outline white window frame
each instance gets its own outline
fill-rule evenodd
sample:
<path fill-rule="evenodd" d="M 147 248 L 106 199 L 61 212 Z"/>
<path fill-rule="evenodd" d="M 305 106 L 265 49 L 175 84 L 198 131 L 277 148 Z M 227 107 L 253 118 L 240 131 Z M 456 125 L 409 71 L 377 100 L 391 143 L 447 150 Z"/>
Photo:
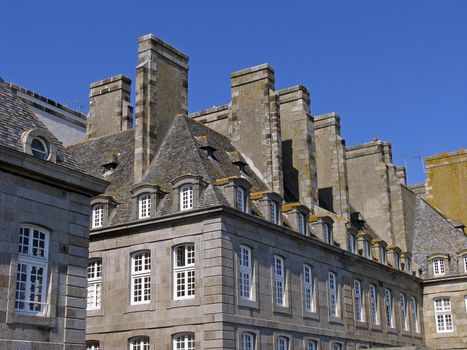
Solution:
<path fill-rule="evenodd" d="M 240 349 L 243 350 L 255 350 L 256 346 L 255 345 L 255 334 L 248 332 L 242 332 L 240 338 Z"/>
<path fill-rule="evenodd" d="M 330 224 L 326 223 L 324 223 L 323 228 L 323 241 L 328 244 L 331 244 L 332 238 L 332 228 Z"/>
<path fill-rule="evenodd" d="M 393 313 L 393 298 L 392 293 L 390 289 L 386 288 L 384 291 L 385 299 L 385 306 L 386 326 L 389 328 L 393 328 L 395 327 Z"/>
<path fill-rule="evenodd" d="M 87 290 L 87 310 L 98 310 L 101 308 L 102 298 L 102 258 L 96 258 L 92 259 L 88 262 L 87 275 L 87 283 L 88 281 Z"/>
<path fill-rule="evenodd" d="M 181 334 L 177 334 L 173 336 L 173 350 L 195 350 L 196 345 L 195 342 L 195 337 L 193 333 L 183 333 Z"/>
<path fill-rule="evenodd" d="M 100 345 L 99 341 L 87 341 L 86 344 L 86 350 L 100 350 Z"/>
<path fill-rule="evenodd" d="M 49 232 L 39 227 L 31 225 L 22 225 L 20 228 L 18 246 L 18 261 L 17 268 L 15 298 L 15 311 L 36 315 L 45 315 L 47 311 L 47 302 L 48 268 Z M 42 270 L 42 274 L 38 273 Z"/>
<path fill-rule="evenodd" d="M 245 191 L 242 187 L 238 186 L 236 188 L 236 205 L 238 210 L 242 212 L 246 212 L 246 208 Z"/>
<path fill-rule="evenodd" d="M 148 218 L 151 216 L 151 204 L 152 206 L 151 199 L 151 195 L 148 193 L 143 193 L 145 194 L 141 194 L 138 198 L 138 207 L 139 219 L 143 219 Z"/>
<path fill-rule="evenodd" d="M 306 340 L 305 350 L 316 350 L 318 349 L 318 345 L 316 340 L 311 339 L 307 339 L 309 340 Z"/>
<path fill-rule="evenodd" d="M 278 336 L 276 339 L 276 350 L 288 350 L 289 348 L 289 338 L 284 336 Z"/>
<path fill-rule="evenodd" d="M 400 270 L 400 256 L 399 254 L 395 252 L 394 254 L 395 268 L 395 269 Z"/>
<path fill-rule="evenodd" d="M 150 342 L 149 337 L 145 336 L 139 336 L 137 337 L 136 337 L 129 339 L 129 349 L 132 350 L 150 350 Z"/>
<path fill-rule="evenodd" d="M 382 246 L 380 246 L 379 249 L 379 255 L 380 263 L 384 265 L 386 265 L 386 249 Z"/>
<path fill-rule="evenodd" d="M 104 205 L 102 204 L 95 204 L 92 208 L 92 228 L 98 228 L 103 226 L 104 216 Z"/>
<path fill-rule="evenodd" d="M 273 264 L 274 286 L 274 304 L 277 306 L 286 307 L 285 279 L 285 275 L 284 260 L 281 256 L 274 255 L 273 260 Z"/>
<path fill-rule="evenodd" d="M 443 297 L 439 298 L 435 298 L 434 301 L 435 318 L 436 326 L 437 333 L 449 333 L 454 331 L 454 324 L 451 309 L 451 299 L 448 297 Z"/>
<path fill-rule="evenodd" d="M 419 326 L 418 315 L 418 307 L 417 300 L 414 298 L 416 297 L 411 297 L 411 305 L 412 319 L 412 323 L 413 331 L 417 333 L 420 332 Z"/>
<path fill-rule="evenodd" d="M 299 212 L 298 215 L 298 230 L 300 234 L 306 235 L 307 233 L 307 228 L 306 223 L 305 216 L 303 213 Z"/>
<path fill-rule="evenodd" d="M 363 322 L 365 321 L 364 314 L 362 290 L 360 281 L 356 279 L 355 281 L 354 279 L 354 295 L 356 319 L 359 322 Z"/>
<path fill-rule="evenodd" d="M 180 211 L 193 209 L 194 205 L 193 200 L 194 202 L 193 195 L 193 186 L 192 184 L 188 184 L 180 187 Z"/>
<path fill-rule="evenodd" d="M 399 303 L 401 319 L 401 328 L 405 331 L 409 331 L 408 311 L 408 304 L 405 296 L 402 292 L 399 295 Z"/>
<path fill-rule="evenodd" d="M 313 282 L 313 275 L 311 266 L 307 264 L 303 264 L 303 292 L 304 306 L 304 310 L 307 312 L 315 312 Z"/>
<path fill-rule="evenodd" d="M 432 263 L 433 265 L 433 275 L 436 276 L 440 276 L 445 275 L 446 271 L 445 267 L 445 263 L 444 258 L 434 258 Z"/>
<path fill-rule="evenodd" d="M 273 200 L 270 200 L 269 206 L 270 208 L 270 221 L 275 224 L 278 224 L 279 222 L 279 214 L 278 203 Z"/>
<path fill-rule="evenodd" d="M 337 277 L 335 273 L 333 272 L 329 272 L 328 275 L 328 289 L 329 311 L 329 315 L 333 317 L 340 317 L 339 298 L 339 290 L 338 286 Z"/>
<path fill-rule="evenodd" d="M 372 284 L 369 285 L 370 306 L 370 319 L 371 323 L 375 325 L 379 325 L 380 324 L 379 317 L 379 301 L 378 296 L 377 289 L 376 285 Z"/>
<path fill-rule="evenodd" d="M 195 279 L 195 251 L 193 242 L 184 244 L 178 245 L 173 248 L 173 281 L 174 285 L 173 294 L 174 300 L 190 299 L 195 298 L 195 292 L 196 288 Z M 181 258 L 180 262 L 178 258 Z"/>
<path fill-rule="evenodd" d="M 371 260 L 372 258 L 371 246 L 369 241 L 365 239 L 364 241 L 364 245 L 365 255 L 366 258 Z"/>
<path fill-rule="evenodd" d="M 356 247 L 355 241 L 355 237 L 352 233 L 348 233 L 347 235 L 347 239 L 348 251 L 351 253 L 355 254 L 355 245 Z"/>
<path fill-rule="evenodd" d="M 144 304 L 150 303 L 151 299 L 151 252 L 148 250 L 143 250 L 131 254 L 131 292 L 130 301 L 131 305 L 135 305 Z"/>
<path fill-rule="evenodd" d="M 253 287 L 252 278 L 253 274 L 252 263 L 252 256 L 251 249 L 244 245 L 240 245 L 239 250 L 239 293 L 240 299 L 247 300 L 253 300 Z"/>

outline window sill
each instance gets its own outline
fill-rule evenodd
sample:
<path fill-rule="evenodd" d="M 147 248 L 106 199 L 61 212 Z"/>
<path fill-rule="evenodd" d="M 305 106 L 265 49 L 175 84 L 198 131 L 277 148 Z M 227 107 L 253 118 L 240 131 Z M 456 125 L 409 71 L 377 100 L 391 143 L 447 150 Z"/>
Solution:
<path fill-rule="evenodd" d="M 189 299 L 183 299 L 171 300 L 168 307 L 167 306 L 168 309 L 175 308 L 193 306 L 199 306 L 200 304 L 198 299 L 196 298 L 193 298 Z"/>
<path fill-rule="evenodd" d="M 302 316 L 306 319 L 310 319 L 314 320 L 319 321 L 319 314 L 318 312 L 314 312 L 304 311 Z"/>
<path fill-rule="evenodd" d="M 96 309 L 86 310 L 86 317 L 92 317 L 99 316 L 103 316 L 104 314 L 103 308 L 101 307 L 100 309 Z"/>
<path fill-rule="evenodd" d="M 288 306 L 282 306 L 276 305 L 274 304 L 272 309 L 273 313 L 275 313 L 291 315 L 291 308 Z"/>
<path fill-rule="evenodd" d="M 138 312 L 143 311 L 154 311 L 155 309 L 151 301 L 150 303 L 140 304 L 133 304 L 128 305 L 127 311 L 126 313 Z"/>
<path fill-rule="evenodd" d="M 355 326 L 356 328 L 361 329 L 368 329 L 368 324 L 364 321 L 356 321 Z"/>
<path fill-rule="evenodd" d="M 329 315 L 329 320 L 328 318 L 329 323 L 339 324 L 343 325 L 343 321 L 341 317 L 333 316 Z"/>
<path fill-rule="evenodd" d="M 42 315 L 31 314 L 26 312 L 16 311 L 8 314 L 6 322 L 8 324 L 12 324 L 17 323 L 33 325 L 40 326 L 46 326 L 50 328 L 54 327 L 56 322 L 55 317 L 51 317 Z"/>
<path fill-rule="evenodd" d="M 370 327 L 371 330 L 373 331 L 382 332 L 382 326 L 380 325 L 375 324 L 371 324 Z"/>
<path fill-rule="evenodd" d="M 242 308 L 246 308 L 255 309 L 259 310 L 259 305 L 258 301 L 254 300 L 250 300 L 240 299 L 238 301 L 238 307 Z"/>
<path fill-rule="evenodd" d="M 395 334 L 397 335 L 398 333 L 396 328 L 394 327 L 390 327 L 392 328 L 388 328 L 386 329 L 386 333 L 391 334 Z"/>

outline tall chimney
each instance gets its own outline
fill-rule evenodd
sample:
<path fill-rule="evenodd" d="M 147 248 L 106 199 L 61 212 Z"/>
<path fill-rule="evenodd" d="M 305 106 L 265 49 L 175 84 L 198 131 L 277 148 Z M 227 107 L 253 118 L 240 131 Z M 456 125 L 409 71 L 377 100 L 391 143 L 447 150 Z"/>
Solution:
<path fill-rule="evenodd" d="M 251 161 L 251 165 L 259 171 L 271 190 L 283 195 L 280 117 L 279 112 L 278 99 L 274 90 L 274 70 L 268 63 L 231 73 L 232 108 L 229 123 L 229 130 L 230 138 L 235 146 Z"/>
<path fill-rule="evenodd" d="M 117 75 L 112 77 L 92 83 L 90 86 L 90 108 L 87 123 L 87 139 L 92 139 L 107 135 L 113 134 L 132 127 L 132 117 L 133 109 L 130 104 L 131 80 L 123 75 Z"/>
<path fill-rule="evenodd" d="M 134 182 L 140 182 L 170 126 L 173 119 L 178 113 L 187 114 L 188 88 L 188 56 L 174 48 L 152 34 L 149 34 L 139 38 L 138 57 L 138 65 L 136 71 L 136 112 L 135 116 L 136 122 L 135 147 Z"/>

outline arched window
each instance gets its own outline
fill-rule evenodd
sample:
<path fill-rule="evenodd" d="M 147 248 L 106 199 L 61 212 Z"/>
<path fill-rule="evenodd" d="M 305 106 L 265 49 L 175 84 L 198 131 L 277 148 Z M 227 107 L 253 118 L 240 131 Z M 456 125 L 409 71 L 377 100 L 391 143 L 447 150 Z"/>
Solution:
<path fill-rule="evenodd" d="M 100 345 L 98 341 L 87 341 L 86 344 L 86 350 L 100 350 Z"/>
<path fill-rule="evenodd" d="M 40 137 L 36 137 L 32 139 L 31 144 L 31 149 L 33 156 L 39 159 L 46 160 L 48 160 L 47 159 L 49 155 L 49 149 L 48 144 L 46 140 Z"/>
<path fill-rule="evenodd" d="M 104 212 L 104 206 L 101 204 L 97 204 L 93 206 L 92 211 L 92 228 L 98 228 L 103 226 Z"/>
<path fill-rule="evenodd" d="M 313 284 L 313 277 L 312 273 L 311 268 L 309 265 L 305 264 L 303 266 L 303 281 L 304 307 L 305 311 L 310 312 L 314 312 L 314 305 Z"/>
<path fill-rule="evenodd" d="M 142 304 L 149 303 L 151 295 L 151 255 L 150 251 L 142 251 L 131 254 L 131 304 Z"/>
<path fill-rule="evenodd" d="M 241 350 L 255 350 L 255 335 L 251 333 L 245 332 L 243 334 L 242 332 L 240 343 L 241 341 Z"/>
<path fill-rule="evenodd" d="M 25 225 L 20 228 L 18 248 L 18 253 L 17 275 L 15 299 L 15 310 L 22 311 L 34 314 L 44 314 L 46 310 L 47 277 L 48 263 L 49 233 L 43 229 L 33 226 Z"/>
<path fill-rule="evenodd" d="M 285 306 L 285 279 L 284 262 L 283 258 L 278 256 L 274 256 L 273 262 L 274 274 L 274 301 L 275 305 L 281 306 Z"/>
<path fill-rule="evenodd" d="M 364 322 L 364 318 L 362 297 L 361 282 L 358 280 L 354 280 L 354 296 L 355 306 L 356 320 L 360 322 Z"/>
<path fill-rule="evenodd" d="M 335 343 L 335 341 L 332 345 L 332 350 L 343 350 L 343 345 L 340 343 Z"/>
<path fill-rule="evenodd" d="M 306 349 L 304 350 L 317 350 L 317 342 L 313 340 L 308 340 L 306 343 Z"/>
<path fill-rule="evenodd" d="M 91 259 L 88 264 L 88 276 L 87 299 L 87 309 L 92 310 L 101 309 L 102 278 L 102 259 Z"/>
<path fill-rule="evenodd" d="M 178 334 L 173 337 L 173 350 L 195 350 L 195 338 L 193 334 Z"/>
<path fill-rule="evenodd" d="M 185 185 L 180 188 L 180 210 L 188 210 L 193 208 L 193 189 L 192 185 Z"/>
<path fill-rule="evenodd" d="M 239 254 L 239 294 L 241 299 L 252 300 L 252 268 L 251 249 L 241 244 Z"/>
<path fill-rule="evenodd" d="M 173 277 L 174 283 L 174 299 L 187 299 L 195 297 L 195 255 L 194 244 L 189 243 L 177 246 L 173 249 L 174 263 Z"/>
<path fill-rule="evenodd" d="M 276 350 L 288 350 L 289 348 L 289 342 L 288 338 L 283 336 L 279 336 L 277 339 L 276 346 Z"/>
<path fill-rule="evenodd" d="M 140 336 L 140 337 L 131 338 L 129 341 L 129 349 L 132 350 L 150 350 L 150 348 L 149 337 L 144 336 Z"/>
<path fill-rule="evenodd" d="M 138 198 L 138 206 L 139 218 L 142 219 L 150 217 L 151 207 L 151 198 L 150 194 L 146 193 L 141 195 Z"/>

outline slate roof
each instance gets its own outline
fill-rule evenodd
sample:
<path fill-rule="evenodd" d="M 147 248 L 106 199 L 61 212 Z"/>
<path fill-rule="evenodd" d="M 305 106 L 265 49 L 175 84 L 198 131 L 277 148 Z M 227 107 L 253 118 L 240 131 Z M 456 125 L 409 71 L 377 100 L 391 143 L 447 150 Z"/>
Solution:
<path fill-rule="evenodd" d="M 200 209 L 218 205 L 229 205 L 220 188 L 213 183 L 217 180 L 232 177 L 241 177 L 239 166 L 235 165 L 230 154 L 235 150 L 229 139 L 189 117 L 177 116 L 173 121 L 159 149 L 154 157 L 140 184 L 150 184 L 159 186 L 168 193 L 162 199 L 157 209 L 156 216 L 172 214 L 172 186 L 171 181 L 183 175 L 193 175 L 200 176 L 207 185 L 201 194 L 200 203 Z M 131 221 L 131 195 L 130 190 L 137 184 L 133 184 L 134 148 L 134 128 L 119 133 L 87 141 L 68 147 L 68 149 L 78 161 L 82 169 L 89 174 L 106 180 L 110 182 L 105 194 L 113 197 L 118 204 L 108 221 L 110 225 Z M 252 184 L 251 192 L 265 191 L 268 187 L 246 166 L 245 171 L 247 180 Z M 117 165 L 113 173 L 109 175 L 104 175 L 103 165 L 111 158 L 117 159 Z M 241 155 L 237 154 L 234 161 L 246 162 Z M 208 153 L 207 148 L 211 148 L 213 157 Z"/>
<path fill-rule="evenodd" d="M 17 151 L 24 152 L 23 146 L 21 140 L 22 134 L 26 131 L 33 129 L 44 129 L 50 131 L 37 117 L 28 105 L 11 89 L 7 83 L 0 81 L 0 145 L 17 150 Z M 66 150 L 61 142 L 53 136 L 51 142 L 53 142 L 57 150 L 57 164 L 75 170 L 79 170 L 78 164 Z"/>

